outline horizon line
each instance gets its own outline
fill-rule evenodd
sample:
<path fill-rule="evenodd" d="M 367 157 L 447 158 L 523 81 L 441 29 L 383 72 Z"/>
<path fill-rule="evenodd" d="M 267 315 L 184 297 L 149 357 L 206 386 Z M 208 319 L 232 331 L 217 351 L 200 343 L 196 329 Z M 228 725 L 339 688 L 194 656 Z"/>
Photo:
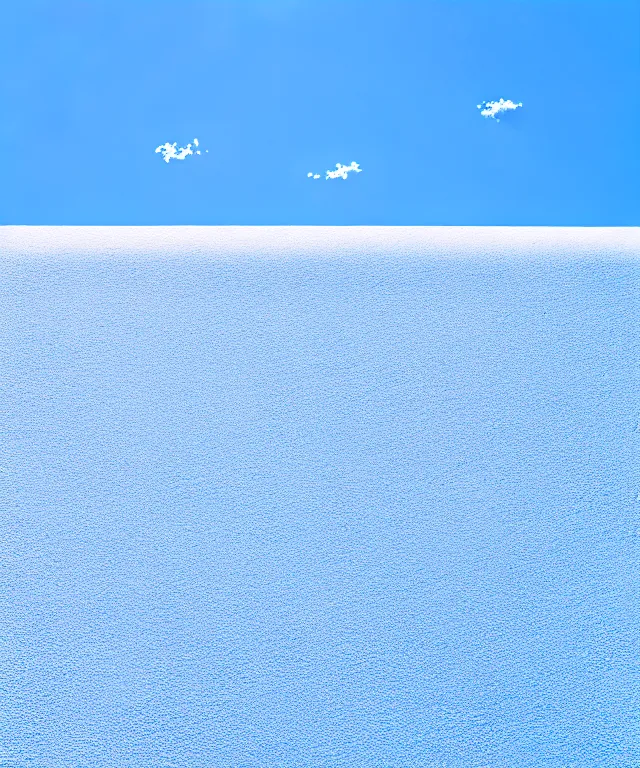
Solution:
<path fill-rule="evenodd" d="M 139 256 L 143 255 L 170 256 L 177 255 L 224 258 L 235 257 L 268 258 L 323 256 L 362 258 L 377 256 L 405 258 L 409 256 L 495 258 L 565 254 L 577 257 L 640 257 L 640 227 L 476 226 L 328 225 L 0 225 L 0 258 L 79 254 Z"/>

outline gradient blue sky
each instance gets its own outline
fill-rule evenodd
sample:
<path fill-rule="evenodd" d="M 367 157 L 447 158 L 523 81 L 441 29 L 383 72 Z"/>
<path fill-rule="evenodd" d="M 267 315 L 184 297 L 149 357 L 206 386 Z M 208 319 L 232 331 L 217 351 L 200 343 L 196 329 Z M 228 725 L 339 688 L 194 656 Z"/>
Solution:
<path fill-rule="evenodd" d="M 279 0 L 272 2 L 21 2 L 4 8 L 0 32 L 2 172 L 0 190 L 0 224 L 151 225 L 169 224 L 552 225 L 640 225 L 640 2 L 524 2 L 334 2 Z M 166 164 L 153 149 L 166 141 L 185 144 L 196 136 L 209 153 Z M 475 104 L 500 97 L 524 102 L 524 108 L 499 122 L 481 118 Z M 356 160 L 364 170 L 359 175 L 325 182 L 324 170 Z M 305 177 L 312 170 L 323 174 L 321 181 Z"/>

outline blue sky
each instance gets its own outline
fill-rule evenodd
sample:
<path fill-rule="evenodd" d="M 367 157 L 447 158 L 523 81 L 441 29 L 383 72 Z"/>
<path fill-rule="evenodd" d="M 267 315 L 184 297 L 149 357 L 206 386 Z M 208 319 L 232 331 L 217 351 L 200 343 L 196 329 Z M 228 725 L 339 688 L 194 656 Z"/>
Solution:
<path fill-rule="evenodd" d="M 280 0 L 273 2 L 22 2 L 4 8 L 0 42 L 1 145 L 0 224 L 149 225 L 173 224 L 288 225 L 524 225 L 611 226 L 640 224 L 640 2 L 525 2 L 333 2 Z M 184 145 L 196 136 L 208 154 L 167 163 L 153 149 L 167 141 Z M 498 122 L 480 117 L 476 103 L 501 98 L 523 101 L 524 107 Z M 326 182 L 325 170 L 356 160 L 364 172 Z M 323 174 L 320 180 L 307 179 L 309 170 Z"/>

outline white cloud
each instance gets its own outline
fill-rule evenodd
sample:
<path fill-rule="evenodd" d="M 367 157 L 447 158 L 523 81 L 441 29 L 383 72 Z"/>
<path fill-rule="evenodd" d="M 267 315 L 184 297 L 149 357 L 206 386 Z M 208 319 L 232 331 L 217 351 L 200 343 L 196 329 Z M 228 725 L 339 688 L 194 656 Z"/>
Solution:
<path fill-rule="evenodd" d="M 499 101 L 494 101 L 484 102 L 476 107 L 481 110 L 480 114 L 484 117 L 496 118 L 496 115 L 522 107 L 522 103 L 515 103 L 511 100 L 505 100 L 501 98 Z M 499 123 L 499 118 L 496 119 Z"/>
<path fill-rule="evenodd" d="M 330 171 L 326 171 L 326 180 L 336 178 L 342 178 L 346 180 L 348 172 L 354 171 L 359 174 L 362 170 L 359 166 L 359 164 L 352 161 L 351 165 L 347 166 L 339 163 L 336 164 L 336 170 Z M 319 179 L 321 178 L 320 174 L 314 174 L 312 171 L 307 174 L 307 178 Z"/>
<path fill-rule="evenodd" d="M 359 164 L 352 161 L 351 166 L 346 166 L 339 163 L 336 164 L 336 170 L 326 172 L 326 179 L 340 178 L 347 179 L 347 174 L 351 171 L 356 171 L 354 172 L 359 173 L 363 170 L 359 168 Z"/>
<path fill-rule="evenodd" d="M 168 163 L 171 159 L 184 160 L 187 156 L 195 154 L 200 155 L 201 151 L 197 149 L 194 154 L 191 142 L 185 147 L 177 148 L 177 141 L 172 144 L 168 143 L 161 145 L 155 149 L 155 153 L 162 153 L 164 161 Z M 194 146 L 197 148 L 199 144 L 197 137 L 194 141 Z"/>
<path fill-rule="evenodd" d="M 330 171 L 326 171 L 326 180 L 330 179 L 339 178 L 347 179 L 347 174 L 352 171 L 359 173 L 363 170 L 359 166 L 359 164 L 352 161 L 351 165 L 347 166 L 339 163 L 336 164 L 336 170 Z M 312 171 L 307 174 L 307 178 L 319 179 L 321 178 L 320 174 L 314 174 Z"/>

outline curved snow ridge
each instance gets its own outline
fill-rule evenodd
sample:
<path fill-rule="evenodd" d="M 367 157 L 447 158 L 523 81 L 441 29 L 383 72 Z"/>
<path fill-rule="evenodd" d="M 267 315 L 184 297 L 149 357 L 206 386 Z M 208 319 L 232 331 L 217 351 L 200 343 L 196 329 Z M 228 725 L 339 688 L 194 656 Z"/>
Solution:
<path fill-rule="evenodd" d="M 10 226 L 0 226 L 0 262 L 59 258 L 64 259 L 117 258 L 134 260 L 143 258 L 228 261 L 238 259 L 272 259 L 277 261 L 312 257 L 327 260 L 358 260 L 367 262 L 373 259 L 401 260 L 448 259 L 454 262 L 472 260 L 480 262 L 505 261 L 509 263 L 524 259 L 597 263 L 608 260 L 640 263 L 640 227 L 534 227 L 326 226 Z"/>

